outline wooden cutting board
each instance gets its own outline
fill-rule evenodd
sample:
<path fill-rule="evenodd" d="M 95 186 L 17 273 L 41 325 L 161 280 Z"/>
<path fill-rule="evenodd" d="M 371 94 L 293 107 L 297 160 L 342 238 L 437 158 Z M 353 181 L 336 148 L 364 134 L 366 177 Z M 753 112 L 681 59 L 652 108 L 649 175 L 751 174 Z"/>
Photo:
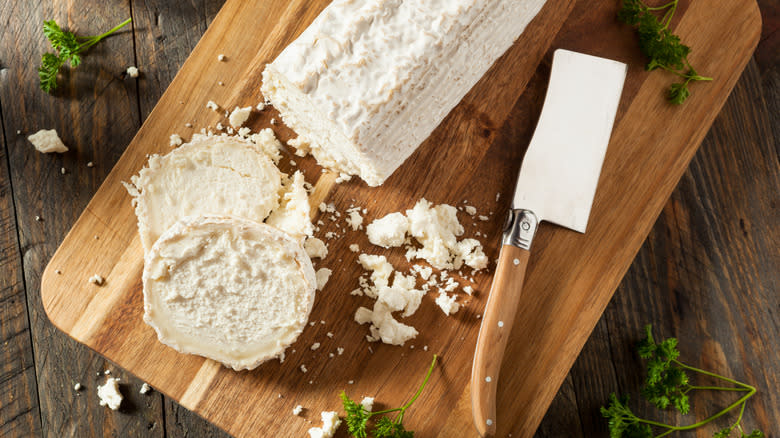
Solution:
<path fill-rule="evenodd" d="M 760 36 L 760 15 L 754 0 L 682 1 L 673 27 L 693 49 L 691 62 L 702 73 L 716 78 L 711 84 L 694 84 L 692 97 L 680 108 L 665 103 L 663 91 L 674 78 L 661 72 L 645 73 L 633 30 L 615 20 L 619 2 L 549 1 L 509 52 L 502 57 L 410 159 L 380 188 L 370 188 L 357 179 L 336 185 L 334 175 L 322 172 L 312 158 L 285 157 L 280 165 L 286 173 L 300 167 L 316 188 L 311 203 L 334 202 L 341 212 L 353 204 L 367 208 L 366 223 L 385 214 L 410 208 L 421 196 L 433 202 L 475 206 L 487 221 L 460 214 L 469 238 L 479 234 L 491 259 L 497 258 L 499 237 L 520 162 L 541 110 L 553 48 L 565 48 L 620 60 L 631 65 L 586 235 L 544 224 L 539 232 L 499 384 L 498 436 L 531 436 L 650 229 L 750 57 Z M 409 267 L 400 250 L 389 251 L 370 245 L 363 231 L 345 231 L 343 217 L 334 223 L 315 209 L 314 221 L 323 220 L 318 237 L 332 230 L 340 236 L 328 241 L 330 254 L 318 265 L 335 271 L 325 289 L 318 294 L 309 325 L 283 362 L 272 361 L 251 372 L 235 372 L 200 357 L 179 354 L 157 342 L 154 331 L 142 322 L 141 270 L 144 263 L 130 199 L 121 184 L 143 167 L 147 154 L 169 151 L 168 138 L 174 132 L 187 138 L 202 126 L 214 125 L 225 118 L 205 107 L 209 99 L 227 109 L 261 102 L 259 87 L 262 68 L 309 24 L 329 1 L 229 0 L 51 260 L 42 278 L 42 301 L 54 325 L 235 436 L 304 436 L 323 410 L 341 410 L 337 394 L 344 389 L 351 397 L 376 396 L 379 407 L 399 406 L 415 391 L 434 352 L 442 357 L 425 392 L 406 417 L 405 424 L 423 438 L 473 436 L 468 383 L 473 351 L 493 269 L 473 276 L 477 292 L 473 298 L 460 294 L 465 308 L 448 318 L 434 305 L 435 292 L 425 297 L 419 312 L 404 321 L 420 330 L 418 338 L 403 348 L 365 342 L 366 327 L 352 321 L 355 308 L 372 303 L 368 298 L 350 296 L 362 271 L 348 245 L 358 243 L 362 252 L 385 254 L 400 271 Z M 285 140 L 295 135 L 271 119 L 278 117 L 270 108 L 249 119 L 252 129 L 271 126 Z M 95 273 L 107 278 L 103 286 L 92 285 L 86 280 Z M 290 412 L 298 403 L 306 408 L 301 419 Z M 323 346 L 314 352 L 308 347 L 316 341 Z M 216 61 L 219 53 L 227 55 L 227 62 Z M 328 355 L 343 346 L 344 355 Z"/>

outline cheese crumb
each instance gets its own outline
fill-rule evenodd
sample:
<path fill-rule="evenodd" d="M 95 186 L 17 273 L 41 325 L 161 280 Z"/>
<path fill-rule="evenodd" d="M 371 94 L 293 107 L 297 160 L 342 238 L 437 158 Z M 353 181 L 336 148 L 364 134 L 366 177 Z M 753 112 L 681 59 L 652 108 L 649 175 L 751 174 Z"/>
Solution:
<path fill-rule="evenodd" d="M 169 140 L 169 145 L 170 147 L 174 147 L 179 146 L 183 144 L 183 139 L 177 134 L 171 134 Z"/>
<path fill-rule="evenodd" d="M 104 385 L 98 386 L 97 393 L 100 400 L 100 406 L 108 406 L 111 410 L 116 410 L 120 407 L 123 397 L 119 390 L 118 383 L 119 379 L 108 377 Z"/>
<path fill-rule="evenodd" d="M 359 207 L 355 207 L 347 210 L 347 214 L 345 220 L 348 225 L 355 231 L 362 228 L 363 217 L 359 213 L 360 209 Z"/>
<path fill-rule="evenodd" d="M 140 394 L 147 394 L 151 389 L 150 385 L 147 383 L 143 383 L 139 391 Z"/>
<path fill-rule="evenodd" d="M 336 179 L 335 178 L 335 183 L 339 184 L 341 183 L 350 181 L 352 177 L 353 176 L 345 173 L 340 173 Z"/>
<path fill-rule="evenodd" d="M 351 252 L 355 252 L 356 253 L 360 251 L 360 248 L 358 244 L 350 244 L 349 249 Z"/>
<path fill-rule="evenodd" d="M 302 364 L 300 367 L 301 372 L 306 373 L 308 372 L 308 369 L 307 369 L 305 364 Z"/>
<path fill-rule="evenodd" d="M 480 221 L 487 221 L 489 220 L 488 216 L 482 215 L 478 216 L 478 218 Z"/>
<path fill-rule="evenodd" d="M 304 248 L 307 254 L 311 258 L 318 258 L 323 259 L 328 255 L 328 250 L 326 244 L 321 240 L 315 237 L 308 237 L 304 243 Z"/>
<path fill-rule="evenodd" d="M 218 61 L 223 62 L 225 62 L 227 58 L 226 57 L 224 54 L 219 54 L 217 57 Z"/>
<path fill-rule="evenodd" d="M 316 342 L 312 344 L 310 348 L 313 351 L 317 351 L 315 350 L 319 349 L 321 344 L 318 342 Z"/>
<path fill-rule="evenodd" d="M 366 230 L 369 240 L 373 244 L 387 248 L 400 246 L 404 243 L 406 234 L 409 229 L 409 220 L 401 213 L 395 212 L 376 220 L 369 224 Z"/>
<path fill-rule="evenodd" d="M 443 292 L 438 295 L 435 301 L 436 303 L 446 315 L 450 315 L 456 313 L 459 309 L 460 305 L 456 302 L 455 303 L 456 298 L 454 295 L 450 296 Z"/>
<path fill-rule="evenodd" d="M 27 137 L 27 138 L 40 153 L 63 153 L 68 151 L 68 149 L 60 139 L 55 129 L 48 130 L 42 129 L 35 133 Z"/>
<path fill-rule="evenodd" d="M 249 106 L 244 108 L 239 108 L 237 105 L 234 110 L 230 113 L 229 117 L 229 121 L 232 126 L 237 129 L 243 125 L 246 122 L 250 115 L 253 107 Z"/>
<path fill-rule="evenodd" d="M 208 101 L 206 107 L 216 112 L 219 111 L 219 107 L 216 103 L 212 101 Z"/>
<path fill-rule="evenodd" d="M 322 426 L 320 427 L 314 427 L 309 429 L 308 431 L 310 438 L 332 438 L 341 423 L 341 419 L 338 417 L 338 413 L 333 411 L 321 412 Z"/>
<path fill-rule="evenodd" d="M 337 353 L 338 355 L 342 355 L 344 352 L 344 348 L 340 347 L 337 348 Z"/>
<path fill-rule="evenodd" d="M 295 415 L 297 416 L 301 414 L 303 410 L 303 409 L 302 405 L 297 405 L 292 411 L 293 415 Z"/>
<path fill-rule="evenodd" d="M 365 410 L 369 412 L 371 412 L 373 408 L 374 400 L 376 400 L 372 397 L 364 397 L 361 401 L 360 403 Z"/>
<path fill-rule="evenodd" d="M 73 390 L 74 389 L 76 391 L 80 391 L 82 389 L 82 385 L 81 384 L 77 382 L 74 386 Z"/>
<path fill-rule="evenodd" d="M 96 274 L 89 278 L 89 282 L 99 286 L 103 285 L 104 281 L 105 281 L 103 277 L 97 274 Z"/>
<path fill-rule="evenodd" d="M 265 108 L 265 103 L 263 102 L 261 102 L 257 104 L 256 107 L 255 107 L 258 112 L 261 111 L 263 111 Z"/>
<path fill-rule="evenodd" d="M 325 268 L 320 268 L 316 273 L 317 290 L 322 290 L 328 281 L 332 273 L 331 269 Z"/>
<path fill-rule="evenodd" d="M 473 216 L 477 213 L 477 209 L 475 207 L 467 205 L 465 208 L 466 213 L 472 216 Z"/>
<path fill-rule="evenodd" d="M 139 75 L 139 70 L 138 68 L 134 66 L 131 66 L 126 69 L 126 73 L 129 77 L 133 78 L 137 78 Z"/>

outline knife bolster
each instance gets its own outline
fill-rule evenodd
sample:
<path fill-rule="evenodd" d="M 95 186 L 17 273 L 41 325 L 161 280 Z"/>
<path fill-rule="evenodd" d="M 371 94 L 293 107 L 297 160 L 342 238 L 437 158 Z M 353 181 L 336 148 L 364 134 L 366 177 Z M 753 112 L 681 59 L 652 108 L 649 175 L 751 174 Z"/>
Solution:
<path fill-rule="evenodd" d="M 509 213 L 502 240 L 502 245 L 511 245 L 526 250 L 530 250 L 532 242 L 536 233 L 538 226 L 538 218 L 532 211 L 523 209 L 512 209 Z"/>

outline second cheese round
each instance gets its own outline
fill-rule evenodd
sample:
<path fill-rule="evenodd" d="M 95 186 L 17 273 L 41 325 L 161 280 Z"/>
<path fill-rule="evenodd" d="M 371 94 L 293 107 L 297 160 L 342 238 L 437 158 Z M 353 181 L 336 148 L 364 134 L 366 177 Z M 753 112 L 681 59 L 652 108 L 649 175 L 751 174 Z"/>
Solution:
<path fill-rule="evenodd" d="M 195 354 L 211 358 L 237 370 L 254 368 L 266 360 L 283 355 L 284 349 L 296 340 L 306 324 L 314 301 L 316 280 L 313 267 L 300 242 L 274 227 L 248 220 L 232 217 L 202 216 L 185 218 L 175 224 L 159 238 L 145 258 L 143 276 L 145 321 L 155 329 L 161 342 L 181 352 Z"/>

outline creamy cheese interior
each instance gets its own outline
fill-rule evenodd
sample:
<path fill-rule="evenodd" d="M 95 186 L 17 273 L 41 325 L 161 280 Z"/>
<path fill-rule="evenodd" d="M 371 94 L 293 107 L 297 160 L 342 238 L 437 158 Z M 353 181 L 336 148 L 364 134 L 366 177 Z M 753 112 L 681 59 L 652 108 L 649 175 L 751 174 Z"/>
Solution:
<path fill-rule="evenodd" d="M 154 155 L 149 158 L 148 165 L 132 178 L 132 185 L 126 185 L 133 196 L 138 223 L 139 232 L 145 252 L 149 251 L 156 240 L 174 223 L 183 217 L 210 214 L 237 216 L 261 222 L 280 204 L 283 175 L 264 151 L 266 145 L 257 145 L 233 136 L 199 136 L 164 156 Z M 271 136 L 263 141 L 277 141 Z"/>
<path fill-rule="evenodd" d="M 544 4 L 546 0 L 335 0 L 264 70 L 262 92 L 280 112 L 285 123 L 299 134 L 301 144 L 309 143 L 310 151 L 321 164 L 339 172 L 358 175 L 372 186 L 380 185 L 430 134 L 491 66 L 513 43 Z"/>
<path fill-rule="evenodd" d="M 314 301 L 316 280 L 313 268 L 299 240 L 273 227 L 238 218 L 207 216 L 186 218 L 178 222 L 160 237 L 145 258 L 143 277 L 145 305 L 144 320 L 155 329 L 161 342 L 179 351 L 209 357 L 237 370 L 254 368 L 267 359 L 280 356 L 286 347 L 295 341 L 307 322 Z"/>

